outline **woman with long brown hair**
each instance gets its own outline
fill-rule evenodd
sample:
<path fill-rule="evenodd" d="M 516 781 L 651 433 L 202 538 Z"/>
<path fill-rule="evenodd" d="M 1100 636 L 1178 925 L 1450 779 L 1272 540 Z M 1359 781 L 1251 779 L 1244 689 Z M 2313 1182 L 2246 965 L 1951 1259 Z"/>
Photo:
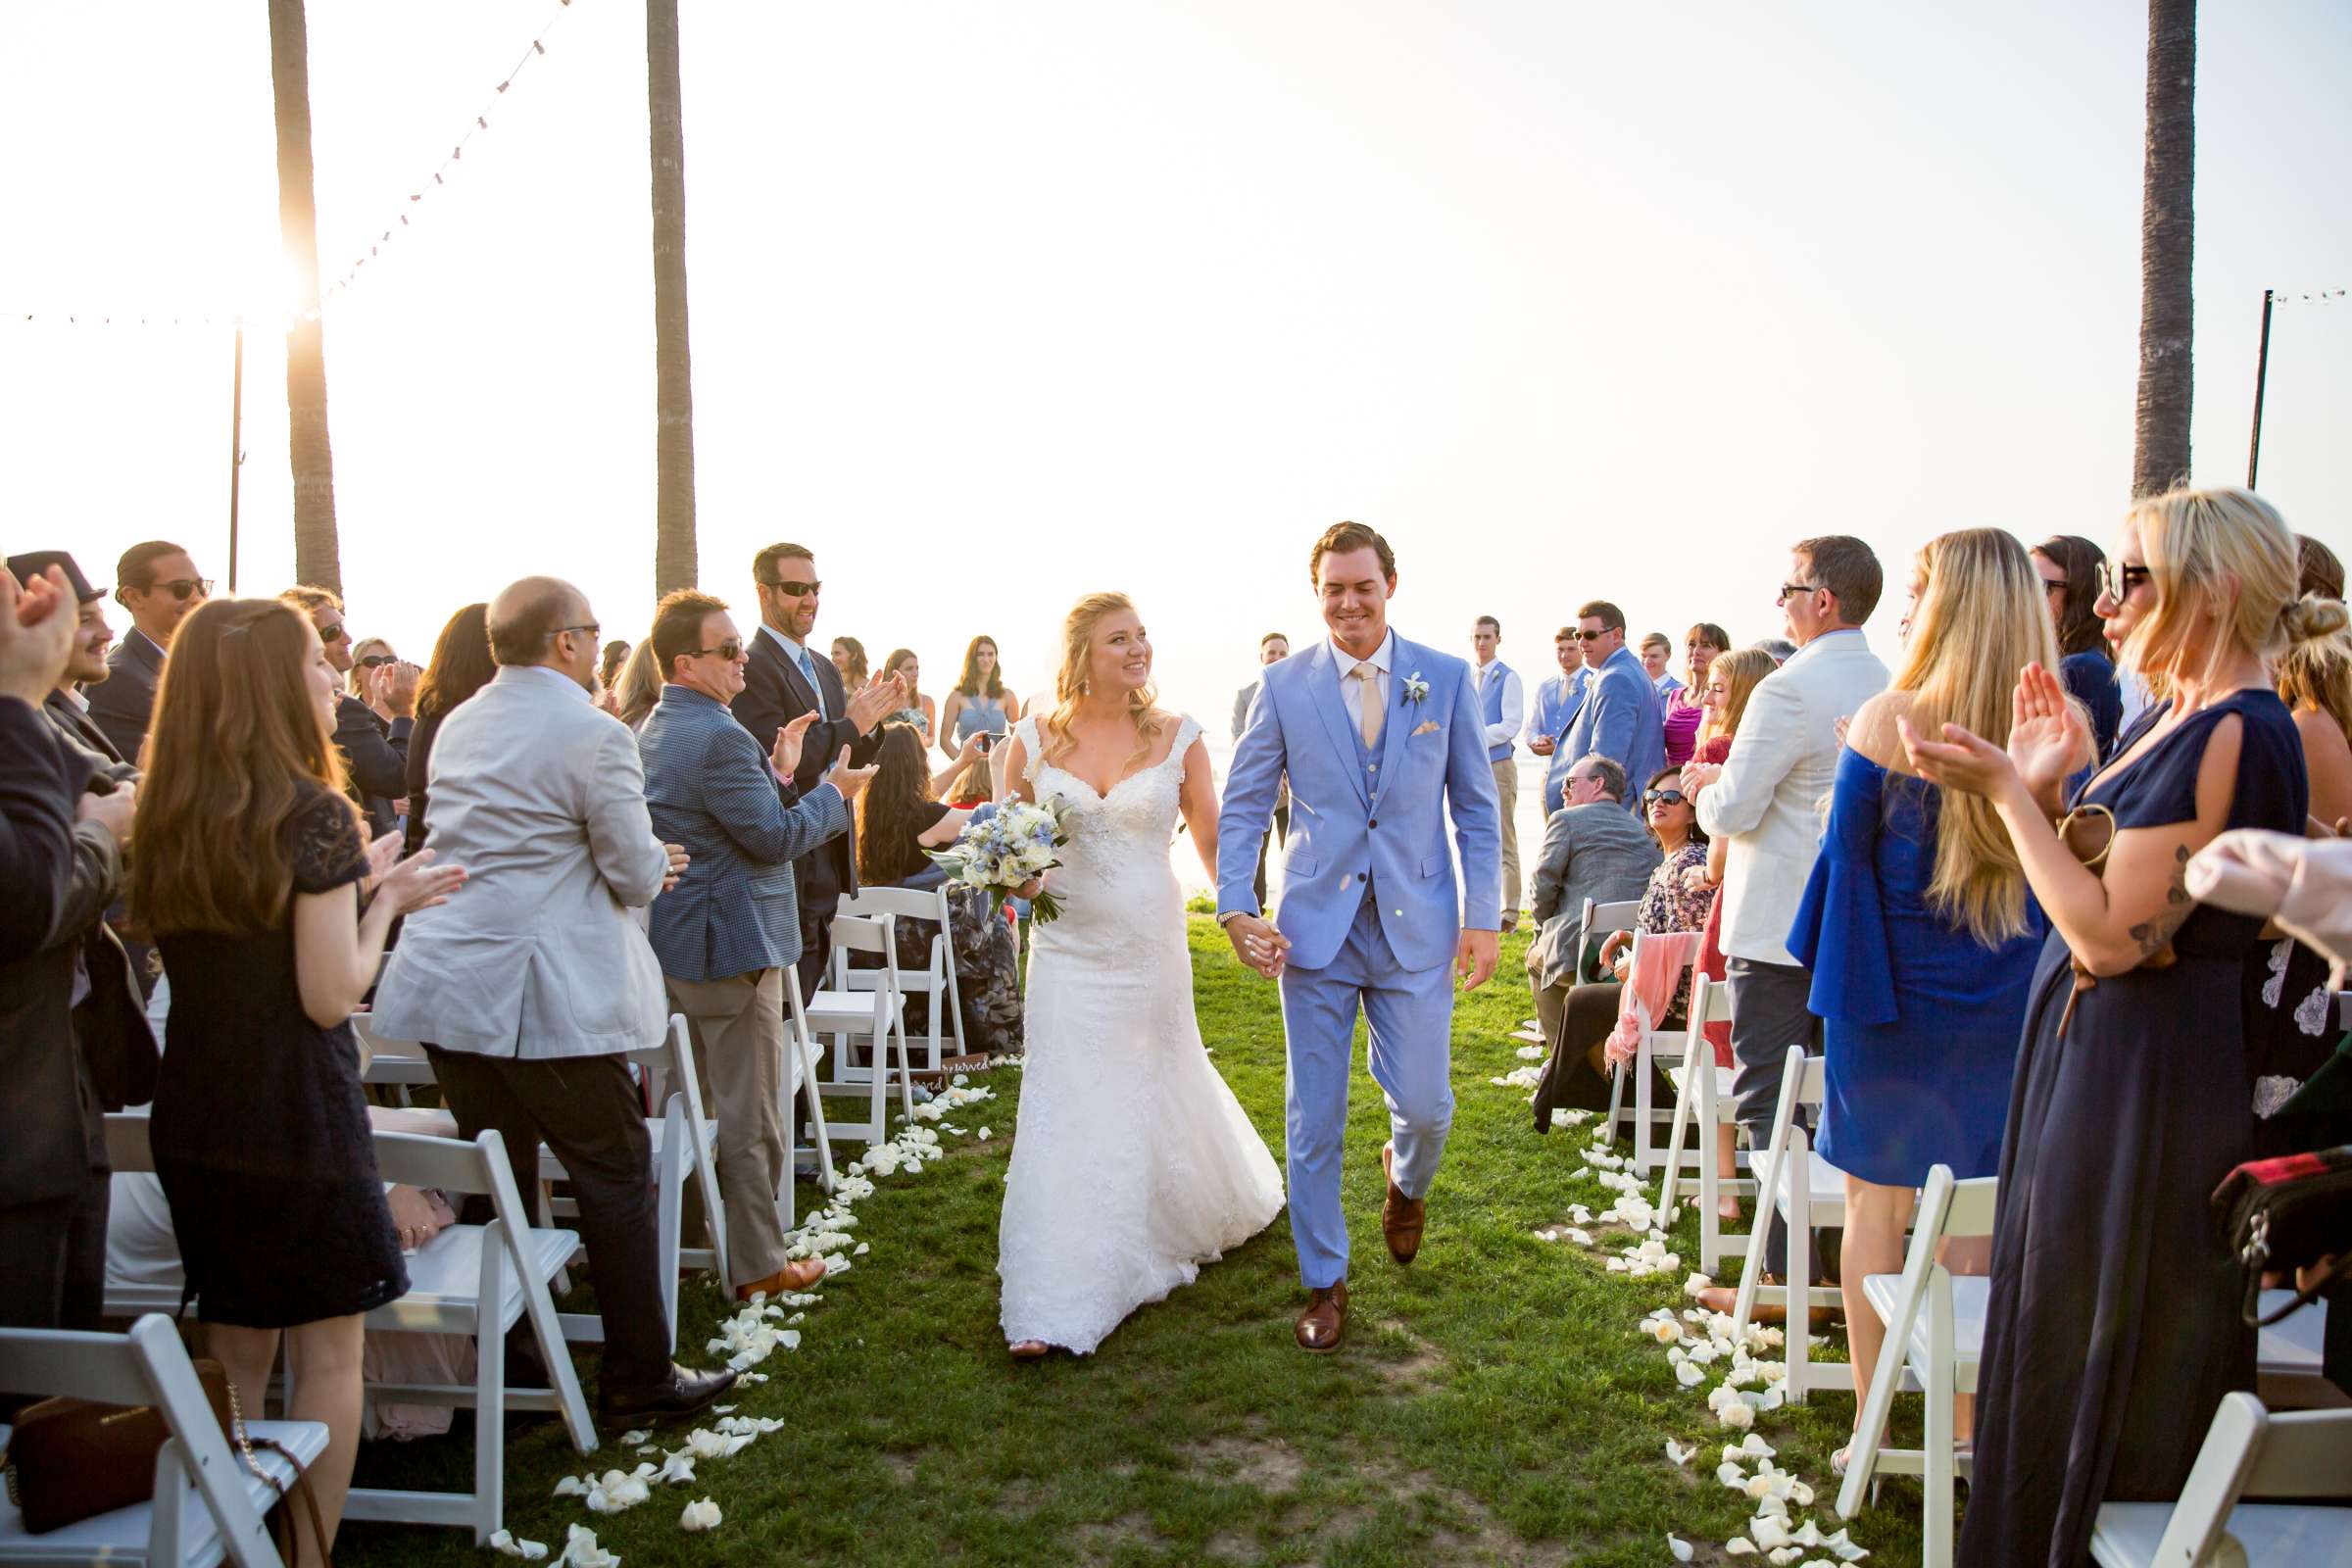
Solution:
<path fill-rule="evenodd" d="M 2123 718 L 2123 697 L 2104 623 L 2095 612 L 2105 555 L 2093 541 L 2081 536 L 2052 536 L 2032 549 L 2032 559 L 2055 631 L 2060 655 L 2059 673 L 2068 694 L 2084 708 L 2100 758 L 2111 749 Z"/>
<path fill-rule="evenodd" d="M 308 617 L 277 600 L 211 600 L 179 625 L 153 713 L 130 891 L 132 914 L 155 935 L 173 993 L 153 1117 L 153 1147 L 194 1309 L 247 1412 L 260 1412 L 282 1333 L 293 1393 L 288 1417 L 325 1423 L 330 1444 L 311 1469 L 330 1546 L 349 1483 L 361 1423 L 363 1314 L 405 1294 L 410 1284 L 376 1166 L 349 1017 L 371 986 L 389 929 L 399 914 L 440 903 L 464 881 L 462 868 L 432 866 L 430 852 L 396 863 L 397 836 L 367 844 L 331 738 L 338 679 Z"/>
<path fill-rule="evenodd" d="M 1697 732 L 1707 716 L 1705 698 L 1709 668 L 1730 647 L 1729 634 L 1716 623 L 1701 622 L 1693 625 L 1686 635 L 1687 680 L 1663 694 L 1662 721 L 1666 738 L 1667 763 L 1678 767 L 1692 758 L 1699 738 Z"/>
<path fill-rule="evenodd" d="M 905 693 L 905 707 L 885 717 L 885 722 L 904 722 L 915 728 L 926 746 L 934 739 L 936 728 L 936 705 L 933 699 L 918 691 L 920 668 L 919 661 L 913 650 L 900 647 L 890 653 L 882 667 L 882 678 L 899 678 Z"/>
<path fill-rule="evenodd" d="M 998 648 L 994 639 L 984 635 L 973 638 L 967 648 L 958 681 L 952 690 L 941 712 L 936 740 L 943 752 L 952 755 L 973 734 L 986 733 L 992 737 L 990 744 L 1002 744 L 1021 715 L 1021 704 L 1003 679 Z"/>
<path fill-rule="evenodd" d="M 412 856 L 424 847 L 427 833 L 429 760 L 437 732 L 449 712 L 475 694 L 494 677 L 496 666 L 489 647 L 485 602 L 465 606 L 452 615 L 437 638 L 417 695 L 415 729 L 410 740 L 406 760 L 408 812 L 403 851 Z"/>

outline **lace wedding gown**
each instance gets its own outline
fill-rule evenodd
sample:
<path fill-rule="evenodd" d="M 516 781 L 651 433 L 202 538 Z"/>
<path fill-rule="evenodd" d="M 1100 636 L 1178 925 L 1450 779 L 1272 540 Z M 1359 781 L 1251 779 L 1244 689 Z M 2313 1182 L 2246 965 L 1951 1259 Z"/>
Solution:
<path fill-rule="evenodd" d="M 1039 801 L 1061 798 L 1070 838 L 1052 881 L 1063 914 L 1032 930 L 1027 996 L 1026 1063 L 1001 1225 L 1002 1325 L 1008 1344 L 1031 1339 L 1087 1354 L 1138 1306 L 1162 1299 L 1221 1254 L 1269 1225 L 1285 1200 L 1273 1158 L 1205 1053 L 1197 1024 L 1182 898 L 1168 858 L 1187 750 L 1200 727 L 1186 716 L 1166 761 L 1121 780 L 1105 798 L 1060 766 L 1042 763 L 1035 720 L 1020 721 L 1029 780 Z"/>

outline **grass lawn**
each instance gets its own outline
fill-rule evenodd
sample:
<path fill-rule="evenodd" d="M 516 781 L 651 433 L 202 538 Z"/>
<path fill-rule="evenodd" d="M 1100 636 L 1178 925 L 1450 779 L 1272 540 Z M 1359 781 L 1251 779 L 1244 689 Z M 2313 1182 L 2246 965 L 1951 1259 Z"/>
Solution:
<path fill-rule="evenodd" d="M 781 1417 L 788 1425 L 624 1515 L 597 1516 L 550 1492 L 559 1476 L 639 1463 L 612 1442 L 588 1459 L 573 1453 L 554 1422 L 520 1431 L 508 1445 L 509 1527 L 563 1553 L 566 1523 L 586 1522 L 623 1562 L 933 1564 L 1323 1563 L 1339 1568 L 1430 1563 L 1670 1564 L 1669 1531 L 1696 1546 L 1695 1562 L 1768 1563 L 1767 1556 L 1725 1558 L 1722 1543 L 1745 1532 L 1754 1506 L 1714 1476 L 1727 1434 L 1636 1323 L 1656 1306 L 1684 1307 L 1683 1273 L 1633 1280 L 1604 1271 L 1603 1252 L 1536 1237 L 1577 1200 L 1601 1209 L 1611 1198 L 1589 1181 L 1572 1184 L 1587 1132 L 1533 1133 L 1524 1092 L 1489 1082 L 1520 1064 L 1506 1033 L 1531 1011 L 1516 937 L 1506 941 L 1500 979 L 1458 1006 L 1453 1043 L 1457 1116 L 1419 1261 L 1402 1270 L 1388 1259 L 1377 1227 L 1386 1112 L 1367 1074 L 1353 1091 L 1346 1177 L 1354 1260 L 1350 1343 L 1337 1356 L 1309 1357 L 1291 1341 L 1298 1291 L 1286 1219 L 1120 1329 L 1095 1356 L 1015 1367 L 997 1329 L 996 1228 L 1021 1076 L 1009 1067 L 980 1077 L 999 1098 L 953 1113 L 946 1157 L 915 1175 L 889 1175 L 858 1208 L 858 1236 L 872 1246 L 808 1313 L 800 1349 L 767 1359 L 768 1384 L 741 1391 L 738 1413 Z M 1238 969 L 1210 921 L 1192 920 L 1201 1035 L 1278 1159 L 1282 1153 L 1283 1047 L 1274 988 Z M 1767 1412 L 1755 1427 L 1820 1494 L 1811 1515 L 1836 1529 L 1830 1457 L 1851 1420 L 1851 1396 L 1816 1395 L 1811 1405 Z M 462 1531 L 353 1524 L 337 1547 L 345 1566 L 476 1558 Z M 364 1453 L 361 1477 L 374 1484 L 446 1486 L 469 1468 L 470 1414 L 449 1439 Z M 1852 1528 L 1876 1568 L 1918 1562 L 1917 1483 L 1895 1479 Z M 698 1279 L 682 1292 L 684 1359 L 695 1364 L 720 1303 L 715 1289 Z M 713 1534 L 682 1534 L 679 1507 L 707 1493 L 726 1515 Z M 1696 1220 L 1686 1211 L 1671 1243 L 1694 1260 Z M 1687 1467 L 1667 1459 L 1669 1437 L 1700 1449 Z"/>

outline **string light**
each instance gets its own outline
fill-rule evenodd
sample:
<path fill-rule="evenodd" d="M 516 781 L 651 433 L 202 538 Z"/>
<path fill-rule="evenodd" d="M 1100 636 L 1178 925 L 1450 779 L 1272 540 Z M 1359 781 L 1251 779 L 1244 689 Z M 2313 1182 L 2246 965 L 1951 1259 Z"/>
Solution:
<path fill-rule="evenodd" d="M 2271 292 L 2271 300 L 2274 305 L 2294 303 L 2305 304 L 2329 305 L 2346 301 L 2347 288 L 2336 289 L 2298 293 L 2290 293 L 2275 290 Z"/>

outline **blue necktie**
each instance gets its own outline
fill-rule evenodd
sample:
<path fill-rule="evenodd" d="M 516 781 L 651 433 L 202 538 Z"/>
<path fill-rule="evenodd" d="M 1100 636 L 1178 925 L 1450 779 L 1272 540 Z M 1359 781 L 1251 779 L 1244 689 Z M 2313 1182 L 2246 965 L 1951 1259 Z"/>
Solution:
<path fill-rule="evenodd" d="M 810 687 L 819 718 L 825 718 L 823 693 L 818 682 L 810 656 L 805 646 L 799 651 L 798 662 Z"/>

